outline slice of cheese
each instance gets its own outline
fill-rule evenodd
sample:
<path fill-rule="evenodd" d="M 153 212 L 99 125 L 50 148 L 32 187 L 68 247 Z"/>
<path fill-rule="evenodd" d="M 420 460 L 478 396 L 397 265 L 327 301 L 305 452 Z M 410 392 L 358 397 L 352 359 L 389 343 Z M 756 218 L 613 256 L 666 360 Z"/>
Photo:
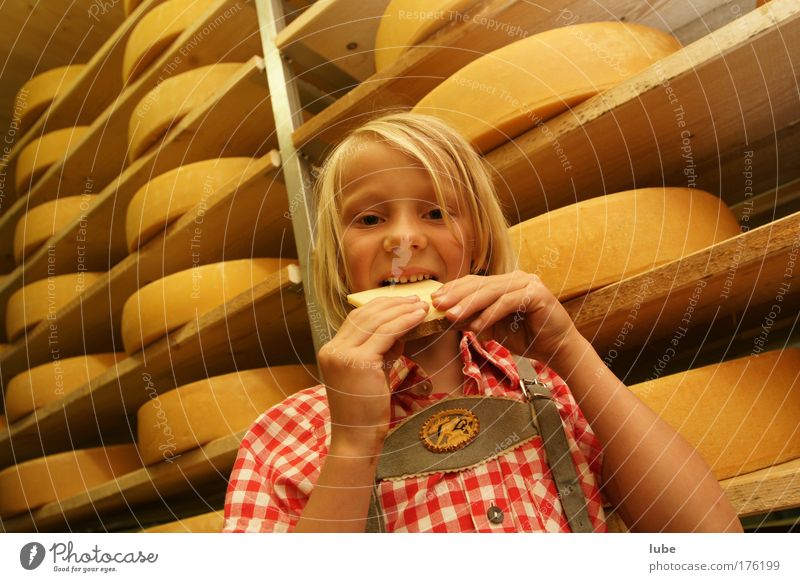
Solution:
<path fill-rule="evenodd" d="M 83 386 L 112 367 L 126 355 L 121 353 L 104 353 L 87 355 L 55 360 L 46 364 L 40 365 L 14 376 L 8 383 L 5 398 L 6 414 L 12 422 L 49 403 L 59 399 Z"/>
<path fill-rule="evenodd" d="M 17 223 L 14 238 L 14 255 L 17 265 L 22 264 L 23 257 L 32 255 L 38 249 L 49 239 L 66 227 L 83 214 L 86 214 L 97 197 L 96 195 L 81 195 L 61 198 L 36 206 L 24 215 Z"/>
<path fill-rule="evenodd" d="M 647 188 L 602 196 L 553 211 L 511 227 L 509 231 L 514 249 L 518 251 L 520 269 L 538 275 L 552 292 L 562 301 L 642 272 L 647 271 L 739 234 L 740 230 L 736 217 L 719 198 L 706 192 L 685 188 Z"/>
<path fill-rule="evenodd" d="M 137 159 L 166 134 L 172 126 L 176 125 L 193 110 L 209 98 L 231 79 L 242 66 L 242 63 L 222 63 L 202 67 L 188 71 L 165 80 L 147 94 L 137 105 L 130 118 L 128 139 L 129 147 L 129 157 L 131 161 Z"/>
<path fill-rule="evenodd" d="M 460 12 L 475 4 L 477 0 L 392 0 L 388 5 L 379 24 L 375 42 L 375 59 L 376 71 L 381 71 L 396 61 L 402 54 L 428 37 L 449 22 L 463 17 Z"/>
<path fill-rule="evenodd" d="M 22 86 L 16 97 L 15 103 L 20 116 L 20 133 L 26 132 L 55 99 L 69 90 L 77 79 L 86 69 L 86 65 L 80 64 L 74 64 L 56 68 L 37 75 L 32 78 Z"/>
<path fill-rule="evenodd" d="M 195 382 L 164 393 L 152 399 L 139 408 L 137 415 L 137 444 L 144 463 L 149 465 L 170 459 L 186 451 L 199 447 L 219 438 L 246 429 L 265 411 L 297 391 L 317 384 L 315 368 L 299 365 L 287 365 L 236 372 Z"/>
<path fill-rule="evenodd" d="M 208 199 L 226 183 L 236 180 L 240 180 L 254 160 L 250 158 L 237 157 L 216 159 L 189 164 L 167 172 L 151 180 L 136 192 L 129 204 L 126 217 L 126 235 L 129 251 L 133 252 L 157 234 L 164 231 L 166 227 L 198 204 Z"/>
<path fill-rule="evenodd" d="M 62 501 L 142 467 L 135 445 L 115 445 L 115 446 L 91 448 L 65 452 L 27 461 L 0 471 L 0 517 L 6 518 L 28 510 L 34 510 L 54 501 Z"/>
<path fill-rule="evenodd" d="M 129 83 L 133 81 L 170 45 L 211 6 L 218 0 L 170 0 L 154 8 L 144 16 L 140 20 L 131 32 L 127 42 L 123 59 L 123 83 Z"/>
<path fill-rule="evenodd" d="M 8 339 L 13 342 L 25 332 L 44 320 L 51 314 L 55 314 L 66 305 L 107 274 L 103 273 L 81 272 L 81 273 L 61 275 L 48 278 L 27 285 L 13 293 L 8 301 L 6 312 L 6 327 Z"/>
<path fill-rule="evenodd" d="M 179 520 L 161 525 L 144 529 L 139 533 L 220 533 L 224 526 L 224 511 L 219 510 Z"/>
<path fill-rule="evenodd" d="M 243 292 L 253 288 L 283 267 L 297 262 L 283 259 L 262 258 L 229 261 L 197 267 L 176 273 L 148 284 L 128 298 L 123 308 L 121 330 L 126 353 L 131 354 L 139 351 L 145 346 L 205 314 Z"/>
<path fill-rule="evenodd" d="M 520 135 L 532 127 L 621 82 L 681 48 L 677 40 L 669 34 L 642 25 L 613 22 L 602 22 L 575 25 L 547 31 L 515 42 L 481 57 L 464 67 L 433 90 L 418 103 L 413 111 L 437 116 L 459 131 L 481 152 L 486 152 Z"/>
<path fill-rule="evenodd" d="M 717 479 L 724 479 L 750 472 L 800 457 L 800 376 L 800 349 L 795 348 L 747 357 L 659 378 L 629 387 L 631 391 L 692 444 L 711 467 Z"/>
<path fill-rule="evenodd" d="M 15 183 L 17 196 L 24 194 L 49 167 L 66 157 L 70 152 L 78 146 L 84 136 L 89 130 L 88 126 L 77 126 L 53 131 L 31 142 L 20 151 L 16 166 Z"/>

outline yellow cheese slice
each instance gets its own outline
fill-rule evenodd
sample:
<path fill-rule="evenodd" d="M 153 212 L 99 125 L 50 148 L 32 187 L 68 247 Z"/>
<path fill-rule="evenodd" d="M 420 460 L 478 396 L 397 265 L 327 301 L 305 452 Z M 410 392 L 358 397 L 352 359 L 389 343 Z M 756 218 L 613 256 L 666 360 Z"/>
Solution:
<path fill-rule="evenodd" d="M 216 159 L 185 165 L 154 178 L 137 191 L 129 204 L 126 217 L 126 235 L 129 252 L 133 252 L 157 234 L 165 230 L 168 225 L 179 218 L 202 201 L 206 200 L 227 183 L 241 178 L 254 160 L 250 158 L 237 157 Z"/>
<path fill-rule="evenodd" d="M 121 330 L 126 353 L 132 354 L 172 331 L 196 319 L 241 293 L 254 287 L 285 266 L 297 262 L 283 259 L 262 258 L 229 261 L 197 267 L 176 273 L 148 284 L 128 298 L 123 308 Z"/>
<path fill-rule="evenodd" d="M 69 90 L 82 72 L 87 68 L 85 64 L 74 64 L 56 68 L 35 76 L 25 83 L 17 94 L 15 103 L 20 114 L 20 132 L 25 133 L 56 98 Z"/>
<path fill-rule="evenodd" d="M 289 365 L 243 371 L 214 377 L 189 384 L 157 396 L 140 407 L 137 414 L 137 443 L 143 462 L 147 465 L 170 459 L 186 451 L 199 447 L 219 438 L 246 429 L 265 411 L 297 391 L 320 383 L 315 378 L 317 370 L 301 365 Z"/>
<path fill-rule="evenodd" d="M 123 59 L 123 83 L 129 83 L 133 81 L 170 45 L 217 0 L 170 0 L 154 8 L 144 16 L 140 20 L 132 31 L 127 42 Z"/>
<path fill-rule="evenodd" d="M 54 131 L 47 134 L 31 142 L 20 151 L 17 162 L 15 180 L 16 191 L 18 195 L 24 194 L 48 168 L 68 155 L 70 151 L 77 147 L 88 130 L 88 126 L 78 126 Z"/>
<path fill-rule="evenodd" d="M 629 387 L 633 392 L 696 448 L 712 469 L 717 479 L 724 479 L 750 472 L 800 457 L 800 376 L 800 348 L 768 352 L 659 378 Z"/>
<path fill-rule="evenodd" d="M 224 511 L 219 510 L 179 520 L 161 525 L 144 529 L 139 533 L 220 533 L 224 526 Z"/>
<path fill-rule="evenodd" d="M 222 63 L 202 67 L 188 71 L 165 80 L 147 94 L 137 105 L 130 119 L 129 126 L 129 156 L 131 161 L 137 159 L 166 134 L 171 127 L 177 124 L 193 109 L 208 99 L 242 67 L 241 63 Z"/>
<path fill-rule="evenodd" d="M 107 275 L 103 273 L 81 272 L 83 273 L 60 275 L 34 282 L 18 290 L 9 298 L 6 311 L 6 327 L 8 339 L 13 342 L 25 332 L 47 318 L 49 314 L 55 314 L 71 301 L 79 296 L 94 283 Z"/>
<path fill-rule="evenodd" d="M 71 497 L 142 467 L 135 445 L 116 445 L 65 452 L 27 461 L 0 471 L 0 517 L 8 517 L 29 510 L 34 510 L 54 501 L 60 501 Z"/>
<path fill-rule="evenodd" d="M 735 216 L 719 198 L 706 192 L 685 188 L 648 188 L 617 193 L 592 199 L 553 211 L 509 228 L 513 247 L 518 251 L 521 269 L 538 275 L 552 292 L 560 299 L 565 300 L 667 263 L 739 234 L 740 228 Z"/>
<path fill-rule="evenodd" d="M 669 34 L 642 25 L 613 22 L 602 22 L 575 25 L 547 31 L 512 43 L 481 57 L 464 67 L 433 90 L 418 103 L 414 111 L 439 117 L 461 132 L 479 151 L 486 152 L 518 136 L 539 123 L 621 82 L 681 48 L 677 40 Z"/>
<path fill-rule="evenodd" d="M 393 63 L 406 51 L 431 35 L 445 24 L 460 17 L 458 13 L 475 4 L 477 0 L 392 0 L 388 5 L 379 24 L 375 42 L 375 59 L 376 71 L 381 71 Z"/>
<path fill-rule="evenodd" d="M 431 294 L 443 285 L 442 283 L 432 279 L 428 279 L 411 283 L 403 283 L 381 287 L 347 295 L 348 302 L 355 307 L 362 307 L 374 299 L 381 297 L 402 297 L 416 295 L 422 300 L 428 303 L 431 307 L 423 322 L 445 318 L 445 313 L 435 309 L 431 306 Z"/>
<path fill-rule="evenodd" d="M 6 414 L 12 422 L 49 403 L 55 401 L 76 390 L 114 366 L 116 362 L 124 358 L 126 354 L 105 353 L 79 356 L 57 360 L 32 368 L 13 377 L 8 383 L 5 398 Z"/>
<path fill-rule="evenodd" d="M 24 256 L 30 256 L 48 240 L 83 214 L 87 213 L 91 205 L 97 197 L 96 195 L 85 195 L 60 198 L 35 207 L 24 215 L 17 223 L 14 238 L 14 255 L 17 265 L 22 264 Z"/>

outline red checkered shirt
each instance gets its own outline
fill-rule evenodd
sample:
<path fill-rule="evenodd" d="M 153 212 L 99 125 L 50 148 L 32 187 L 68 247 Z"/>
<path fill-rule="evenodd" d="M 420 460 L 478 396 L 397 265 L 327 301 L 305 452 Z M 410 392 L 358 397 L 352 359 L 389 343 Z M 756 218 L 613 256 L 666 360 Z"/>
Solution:
<path fill-rule="evenodd" d="M 396 481 L 383 481 L 378 485 L 387 532 L 570 532 L 547 463 L 541 437 L 537 437 L 479 466 L 458 472 L 438 473 Z M 287 532 L 294 528 L 317 481 L 330 444 L 330 418 L 324 384 L 295 393 L 259 417 L 244 438 L 232 471 L 226 498 L 224 532 Z M 540 379 L 550 388 L 565 427 L 567 438 L 595 531 L 607 532 L 599 487 L 602 455 L 601 447 L 565 383 L 548 366 L 533 360 L 534 367 Z M 510 352 L 497 342 L 489 341 L 484 345 L 470 332 L 465 332 L 459 344 L 465 378 L 464 395 L 483 395 L 524 399 L 516 365 Z M 436 402 L 443 394 L 426 395 L 412 388 L 430 381 L 422 368 L 406 357 L 401 355 L 388 375 L 393 398 L 391 426 Z M 504 515 L 501 523 L 494 523 L 486 516 L 491 507 L 500 508 Z"/>

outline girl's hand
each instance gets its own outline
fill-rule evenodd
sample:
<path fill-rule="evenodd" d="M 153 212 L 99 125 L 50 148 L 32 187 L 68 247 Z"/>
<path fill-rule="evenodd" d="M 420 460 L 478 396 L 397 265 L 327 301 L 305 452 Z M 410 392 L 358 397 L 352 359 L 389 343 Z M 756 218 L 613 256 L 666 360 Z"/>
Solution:
<path fill-rule="evenodd" d="M 318 355 L 318 365 L 325 381 L 332 426 L 331 449 L 356 455 L 374 455 L 379 454 L 390 423 L 390 392 L 388 376 L 392 361 L 402 353 L 403 345 L 397 340 L 424 320 L 429 306 L 417 296 L 409 297 L 376 298 L 365 305 L 350 312 L 333 339 L 323 346 Z"/>
<path fill-rule="evenodd" d="M 515 271 L 504 275 L 486 276 L 469 275 L 445 284 L 432 296 L 434 307 L 446 312 L 449 320 L 459 322 L 477 316 L 465 329 L 476 332 L 481 340 L 494 339 L 516 354 L 547 362 L 551 361 L 578 333 L 571 319 L 557 298 L 551 293 L 538 276 L 521 271 Z"/>

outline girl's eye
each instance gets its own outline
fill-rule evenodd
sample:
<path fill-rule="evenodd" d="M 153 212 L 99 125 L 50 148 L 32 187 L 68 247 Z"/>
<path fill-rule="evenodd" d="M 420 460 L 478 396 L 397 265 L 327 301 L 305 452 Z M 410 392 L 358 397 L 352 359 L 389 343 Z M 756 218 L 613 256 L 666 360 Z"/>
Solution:
<path fill-rule="evenodd" d="M 431 218 L 435 220 L 440 220 L 444 219 L 444 211 L 440 208 L 435 208 L 428 213 Z"/>
<path fill-rule="evenodd" d="M 380 220 L 379 216 L 373 215 L 364 215 L 358 219 L 358 222 L 365 226 L 374 226 L 378 224 Z"/>

